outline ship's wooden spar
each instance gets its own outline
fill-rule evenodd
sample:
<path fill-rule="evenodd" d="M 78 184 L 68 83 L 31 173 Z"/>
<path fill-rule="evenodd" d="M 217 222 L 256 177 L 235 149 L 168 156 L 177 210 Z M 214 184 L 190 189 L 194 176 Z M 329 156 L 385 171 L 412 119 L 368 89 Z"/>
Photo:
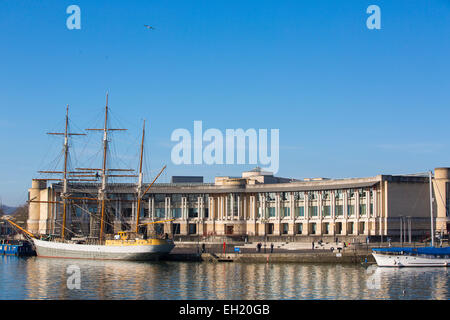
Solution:
<path fill-rule="evenodd" d="M 77 200 L 88 201 L 97 201 L 101 207 L 100 228 L 99 240 L 103 241 L 104 235 L 106 202 L 117 200 L 107 198 L 107 187 L 108 177 L 139 177 L 138 186 L 136 224 L 136 233 L 139 233 L 139 226 L 155 223 L 155 222 L 141 224 L 139 223 L 142 199 L 166 168 L 165 165 L 151 183 L 144 191 L 142 191 L 143 181 L 143 154 L 145 134 L 145 119 L 143 126 L 140 155 L 139 175 L 127 174 L 121 174 L 121 172 L 133 172 L 136 170 L 130 169 L 117 169 L 107 168 L 108 140 L 108 133 L 112 131 L 124 131 L 128 129 L 108 128 L 108 94 L 107 92 L 106 99 L 104 122 L 103 128 L 94 128 L 84 129 L 87 131 L 99 131 L 103 132 L 103 156 L 101 168 L 74 168 L 78 171 L 68 171 L 68 163 L 69 147 L 68 140 L 70 136 L 76 136 L 87 135 L 82 133 L 71 133 L 67 130 L 69 126 L 68 115 L 69 106 L 67 105 L 66 111 L 65 132 L 49 132 L 50 135 L 59 135 L 64 136 L 65 140 L 64 145 L 64 164 L 63 171 L 39 171 L 39 173 L 56 174 L 62 174 L 63 178 L 33 179 L 44 181 L 63 181 L 63 191 L 61 195 L 62 201 L 40 201 L 31 199 L 27 202 L 40 203 L 63 204 L 63 219 L 61 235 L 63 241 L 65 238 L 67 204 L 73 203 Z M 73 197 L 68 193 L 68 182 L 96 182 L 101 177 L 102 181 L 97 198 L 83 197 Z M 159 221 L 158 223 L 173 221 L 173 219 Z M 137 200 L 120 200 L 134 202 Z"/>
<path fill-rule="evenodd" d="M 139 225 L 141 206 L 141 202 L 143 197 L 148 191 L 154 183 L 159 177 L 165 169 L 166 167 L 165 165 L 154 179 L 153 181 L 146 189 L 142 194 L 142 192 L 143 172 L 142 174 L 143 160 L 144 141 L 145 135 L 145 121 L 144 119 L 141 145 L 140 154 L 139 175 L 138 188 L 137 201 L 136 222 L 136 227 L 135 232 L 138 233 L 140 224 Z"/>
<path fill-rule="evenodd" d="M 69 136 L 78 135 L 76 136 L 87 135 L 82 133 L 68 133 L 69 119 L 68 114 L 69 110 L 69 106 L 68 104 L 66 109 L 65 128 L 65 133 L 47 133 L 53 135 L 64 135 L 64 165 L 62 175 L 63 173 L 63 191 L 62 195 L 63 201 L 63 222 L 62 224 L 61 237 L 63 241 L 65 239 L 66 217 L 67 206 L 68 188 L 68 180 L 69 182 L 68 173 L 68 167 L 67 169 L 68 164 L 69 146 L 68 142 Z"/>
<path fill-rule="evenodd" d="M 4 219 L 14 227 L 18 229 L 30 237 L 38 239 L 37 238 L 36 236 L 25 229 L 21 227 L 12 221 L 8 219 Z"/>
<path fill-rule="evenodd" d="M 107 200 L 106 196 L 107 178 L 110 177 L 136 177 L 136 175 L 109 175 L 107 171 L 135 171 L 130 169 L 107 169 L 108 135 L 109 131 L 125 131 L 128 129 L 118 129 L 108 128 L 108 92 L 106 96 L 105 116 L 104 127 L 102 128 L 90 128 L 85 130 L 90 131 L 103 131 L 103 155 L 102 168 L 94 169 L 96 168 L 78 168 L 79 170 L 86 171 L 101 171 L 102 183 L 99 193 L 98 201 L 100 202 L 101 208 L 100 233 L 99 240 L 103 241 L 104 232 L 105 212 L 106 207 L 105 204 Z"/>
<path fill-rule="evenodd" d="M 165 169 L 166 167 L 165 165 L 154 179 L 152 182 L 140 196 L 140 190 L 139 188 L 138 199 L 137 213 L 136 228 L 136 233 L 138 233 L 139 227 L 139 219 L 140 213 L 141 201 L 144 196 L 148 191 L 154 183 L 159 177 Z"/>

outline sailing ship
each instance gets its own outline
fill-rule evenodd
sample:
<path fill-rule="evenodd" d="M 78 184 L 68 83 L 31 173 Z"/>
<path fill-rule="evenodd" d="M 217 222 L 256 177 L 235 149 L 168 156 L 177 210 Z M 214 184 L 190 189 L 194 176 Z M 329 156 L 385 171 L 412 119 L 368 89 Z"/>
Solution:
<path fill-rule="evenodd" d="M 372 253 L 378 266 L 383 267 L 446 267 L 450 265 L 450 247 L 434 247 L 434 220 L 433 213 L 432 190 L 432 173 L 429 171 L 430 207 L 431 231 L 431 247 L 400 247 L 378 248 L 373 248 Z"/>
<path fill-rule="evenodd" d="M 68 171 L 69 137 L 75 135 L 86 135 L 82 133 L 74 133 L 68 132 L 68 105 L 66 110 L 65 127 L 65 132 L 48 134 L 64 135 L 64 163 L 62 171 L 40 171 L 40 173 L 59 173 L 63 175 L 62 179 L 51 179 L 62 181 L 63 190 L 61 194 L 61 201 L 56 202 L 62 205 L 62 220 L 60 238 L 44 237 L 39 238 L 11 221 L 9 221 L 12 225 L 21 230 L 34 245 L 38 257 L 98 259 L 123 260 L 157 260 L 163 255 L 169 254 L 175 245 L 166 233 L 163 237 L 147 238 L 147 234 L 140 234 L 140 226 L 156 223 L 163 223 L 172 220 L 166 220 L 140 224 L 141 201 L 143 197 L 166 168 L 165 165 L 149 186 L 143 191 L 143 157 L 145 130 L 145 120 L 143 126 L 140 153 L 139 174 L 137 188 L 137 206 L 135 226 L 135 230 L 126 230 L 118 232 L 113 239 L 105 239 L 105 214 L 108 197 L 108 177 L 126 177 L 127 175 L 108 174 L 115 171 L 135 171 L 126 169 L 107 169 L 108 141 L 108 132 L 127 129 L 113 129 L 108 127 L 108 94 L 106 100 L 104 127 L 100 129 L 85 129 L 91 131 L 103 131 L 103 160 L 101 169 L 85 168 L 77 168 L 75 172 Z M 87 238 L 68 239 L 66 225 L 68 209 L 70 202 L 75 200 L 98 201 L 100 214 L 100 230 L 98 239 L 89 242 Z M 71 195 L 69 181 L 97 181 L 84 178 L 87 177 L 101 178 L 102 183 L 99 189 L 97 198 L 91 198 L 75 197 Z"/>

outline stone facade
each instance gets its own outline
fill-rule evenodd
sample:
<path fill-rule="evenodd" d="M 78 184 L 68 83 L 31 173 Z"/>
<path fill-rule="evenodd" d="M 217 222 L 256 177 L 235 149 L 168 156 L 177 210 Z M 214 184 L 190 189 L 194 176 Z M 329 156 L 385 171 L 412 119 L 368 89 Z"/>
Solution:
<path fill-rule="evenodd" d="M 232 236 L 294 236 L 303 237 L 314 236 L 398 236 L 402 230 L 416 236 L 425 235 L 430 229 L 429 179 L 425 176 L 400 176 L 382 175 L 366 178 L 338 179 L 311 179 L 299 180 L 280 178 L 256 169 L 245 173 L 240 177 L 217 177 L 214 183 L 193 183 L 155 184 L 144 197 L 140 220 L 141 223 L 170 219 L 174 221 L 147 226 L 147 233 L 164 232 L 174 235 Z M 43 181 L 33 181 L 29 197 L 40 202 L 30 202 L 28 227 L 31 232 L 43 234 L 58 234 L 61 224 L 60 205 L 48 201 L 61 201 L 62 186 L 58 183 L 47 186 Z M 133 227 L 136 215 L 136 186 L 132 184 L 111 184 L 108 191 L 108 210 L 107 231 L 111 233 Z M 437 168 L 433 181 L 433 207 L 436 218 L 435 225 L 437 231 L 447 233 L 449 225 L 448 209 L 450 173 L 448 168 Z M 71 205 L 71 215 L 68 219 L 68 226 L 78 233 L 95 235 L 98 207 L 96 201 L 80 201 Z M 72 196 L 79 197 L 96 194 L 99 184 L 74 184 L 70 186 Z"/>

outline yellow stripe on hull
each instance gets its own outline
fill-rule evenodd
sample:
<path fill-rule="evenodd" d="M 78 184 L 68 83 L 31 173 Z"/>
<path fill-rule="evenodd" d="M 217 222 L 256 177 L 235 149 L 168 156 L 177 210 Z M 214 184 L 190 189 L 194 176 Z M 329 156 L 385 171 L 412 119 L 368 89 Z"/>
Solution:
<path fill-rule="evenodd" d="M 168 244 L 170 243 L 166 240 L 160 239 L 139 239 L 135 240 L 106 240 L 105 243 L 106 246 L 132 246 L 141 245 L 139 246 L 146 245 L 163 245 Z"/>

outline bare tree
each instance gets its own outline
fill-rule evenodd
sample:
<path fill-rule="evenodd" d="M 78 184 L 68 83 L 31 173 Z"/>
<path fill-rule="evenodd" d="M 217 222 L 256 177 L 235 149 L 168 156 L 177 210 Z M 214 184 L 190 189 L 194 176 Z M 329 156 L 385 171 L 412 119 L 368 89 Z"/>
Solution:
<path fill-rule="evenodd" d="M 14 218 L 15 222 L 19 225 L 24 228 L 26 228 L 26 222 L 28 218 L 28 204 L 23 204 L 16 209 L 12 215 Z"/>

